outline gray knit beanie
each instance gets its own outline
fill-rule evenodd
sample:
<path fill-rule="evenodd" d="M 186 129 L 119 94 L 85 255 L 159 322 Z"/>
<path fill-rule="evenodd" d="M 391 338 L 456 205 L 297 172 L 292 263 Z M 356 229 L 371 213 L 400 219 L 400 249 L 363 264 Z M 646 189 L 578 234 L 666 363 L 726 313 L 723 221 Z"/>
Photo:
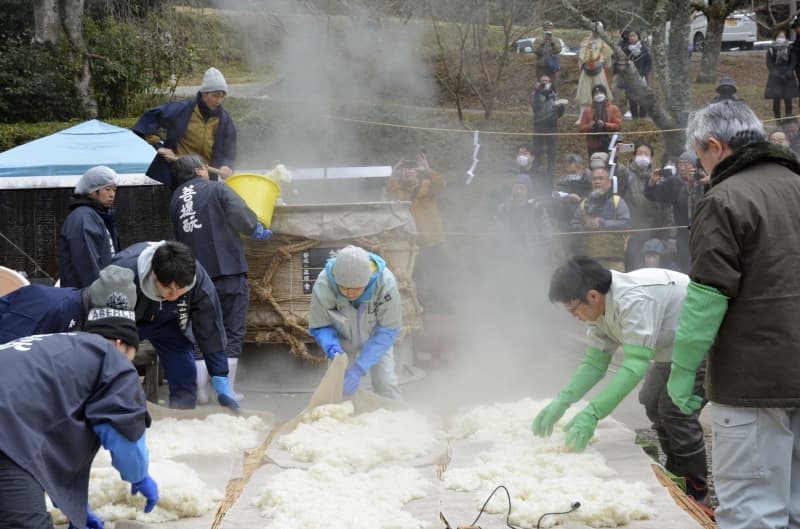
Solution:
<path fill-rule="evenodd" d="M 132 270 L 115 265 L 109 265 L 100 271 L 99 276 L 88 288 L 90 307 L 95 307 L 118 306 L 119 302 L 111 303 L 109 300 L 113 298 L 124 298 L 127 302 L 127 308 L 131 310 L 135 308 L 137 297 L 136 287 L 134 283 L 134 274 Z"/>
<path fill-rule="evenodd" d="M 211 67 L 205 72 L 202 85 L 199 90 L 201 93 L 208 92 L 222 91 L 227 93 L 228 89 L 228 86 L 222 73 L 218 69 Z"/>
<path fill-rule="evenodd" d="M 366 287 L 372 274 L 369 254 L 363 249 L 356 246 L 348 245 L 337 253 L 332 270 L 333 275 L 338 285 L 345 288 L 357 288 Z"/>
<path fill-rule="evenodd" d="M 74 188 L 74 195 L 87 195 L 105 187 L 111 185 L 118 185 L 117 173 L 109 167 L 105 166 L 95 166 L 86 171 L 81 177 Z"/>

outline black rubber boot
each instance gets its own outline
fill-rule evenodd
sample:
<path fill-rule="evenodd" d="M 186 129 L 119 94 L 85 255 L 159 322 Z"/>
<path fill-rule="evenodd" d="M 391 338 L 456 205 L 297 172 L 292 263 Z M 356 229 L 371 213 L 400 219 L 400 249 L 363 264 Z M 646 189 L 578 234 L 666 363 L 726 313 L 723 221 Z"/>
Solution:
<path fill-rule="evenodd" d="M 686 481 L 686 492 L 695 502 L 698 507 L 710 518 L 714 521 L 714 511 L 708 504 L 708 497 L 709 495 L 707 477 L 708 473 L 705 448 L 701 452 L 687 457 L 681 457 L 682 462 L 686 471 L 685 475 Z"/>
<path fill-rule="evenodd" d="M 666 436 L 659 435 L 658 439 L 662 452 L 665 456 L 666 460 L 664 466 L 671 474 L 682 476 L 683 474 L 679 472 L 675 454 L 672 451 L 669 440 Z"/>

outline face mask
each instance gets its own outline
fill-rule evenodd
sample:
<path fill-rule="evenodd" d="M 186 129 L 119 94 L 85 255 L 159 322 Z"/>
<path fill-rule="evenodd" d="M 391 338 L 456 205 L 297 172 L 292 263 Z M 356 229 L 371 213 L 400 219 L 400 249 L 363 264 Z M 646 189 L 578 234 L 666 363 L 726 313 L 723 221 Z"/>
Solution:
<path fill-rule="evenodd" d="M 528 165 L 528 157 L 524 155 L 519 155 L 516 160 L 518 165 L 522 167 L 524 167 Z"/>
<path fill-rule="evenodd" d="M 651 161 L 650 157 L 643 155 L 637 155 L 634 160 L 635 164 L 641 168 L 645 168 L 649 166 L 651 162 Z"/>
<path fill-rule="evenodd" d="M 785 43 L 786 41 L 786 39 L 781 37 L 776 39 L 776 43 L 781 44 Z"/>
<path fill-rule="evenodd" d="M 581 180 L 581 176 L 582 175 L 573 173 L 574 174 L 569 174 L 566 176 L 566 180 L 571 181 L 577 181 Z"/>
<path fill-rule="evenodd" d="M 660 267 L 660 255 L 656 254 L 646 254 L 644 257 L 644 262 L 646 267 L 656 268 Z"/>
<path fill-rule="evenodd" d="M 603 94 L 598 94 L 594 96 L 593 99 L 595 102 L 600 103 L 605 102 L 606 98 L 607 97 Z"/>
<path fill-rule="evenodd" d="M 549 91 L 551 90 L 552 86 L 552 84 L 550 83 L 545 83 L 543 86 L 544 90 Z"/>

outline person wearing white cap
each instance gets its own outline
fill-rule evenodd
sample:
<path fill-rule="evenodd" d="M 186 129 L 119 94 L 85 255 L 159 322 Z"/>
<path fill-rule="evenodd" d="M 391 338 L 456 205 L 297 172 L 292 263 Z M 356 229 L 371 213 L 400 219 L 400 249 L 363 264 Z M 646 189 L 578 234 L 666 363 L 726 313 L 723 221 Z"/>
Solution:
<path fill-rule="evenodd" d="M 71 211 L 64 221 L 59 238 L 60 286 L 65 287 L 83 288 L 88 286 L 98 277 L 100 270 L 110 264 L 114 255 L 121 247 L 115 224 L 113 205 L 116 193 L 118 178 L 114 170 L 106 166 L 97 166 L 91 168 L 84 173 L 75 186 L 73 194 L 74 198 L 69 207 Z"/>
<path fill-rule="evenodd" d="M 349 395 L 358 390 L 362 378 L 369 372 L 375 393 L 390 399 L 399 399 L 401 395 L 394 362 L 393 343 L 402 329 L 402 304 L 395 277 L 381 257 L 356 246 L 350 245 L 340 250 L 334 258 L 330 259 L 314 284 L 309 319 L 309 332 L 329 359 L 338 354 L 348 354 L 351 363 L 344 376 L 343 394 Z"/>
<path fill-rule="evenodd" d="M 167 103 L 147 110 L 136 123 L 132 130 L 155 148 L 158 153 L 145 174 L 150 177 L 174 189 L 173 180 L 173 172 L 170 165 L 177 157 L 187 154 L 199 154 L 205 163 L 220 170 L 220 176 L 224 179 L 231 175 L 236 157 L 236 129 L 230 116 L 222 105 L 228 90 L 228 86 L 224 77 L 218 69 L 211 67 L 205 72 L 202 83 L 195 98 Z M 160 132 L 163 128 L 166 132 L 166 137 L 161 137 Z"/>

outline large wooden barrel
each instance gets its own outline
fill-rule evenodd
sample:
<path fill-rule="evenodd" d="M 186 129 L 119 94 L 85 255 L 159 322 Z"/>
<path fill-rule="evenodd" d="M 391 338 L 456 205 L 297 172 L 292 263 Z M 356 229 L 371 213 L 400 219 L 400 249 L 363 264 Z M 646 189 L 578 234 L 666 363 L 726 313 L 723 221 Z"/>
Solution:
<path fill-rule="evenodd" d="M 366 203 L 276 206 L 271 228 L 275 234 L 269 241 L 245 241 L 245 249 L 250 269 L 249 278 L 251 297 L 247 320 L 248 329 L 245 341 L 251 343 L 284 343 L 289 345 L 292 354 L 314 363 L 321 361 L 325 358 L 309 352 L 308 344 L 314 341 L 307 332 L 312 289 L 318 275 L 324 269 L 327 259 L 339 249 L 349 244 L 357 245 L 384 258 L 389 269 L 395 274 L 403 301 L 404 335 L 420 327 L 420 310 L 412 277 L 417 253 L 416 230 L 409 202 L 372 202 Z"/>

